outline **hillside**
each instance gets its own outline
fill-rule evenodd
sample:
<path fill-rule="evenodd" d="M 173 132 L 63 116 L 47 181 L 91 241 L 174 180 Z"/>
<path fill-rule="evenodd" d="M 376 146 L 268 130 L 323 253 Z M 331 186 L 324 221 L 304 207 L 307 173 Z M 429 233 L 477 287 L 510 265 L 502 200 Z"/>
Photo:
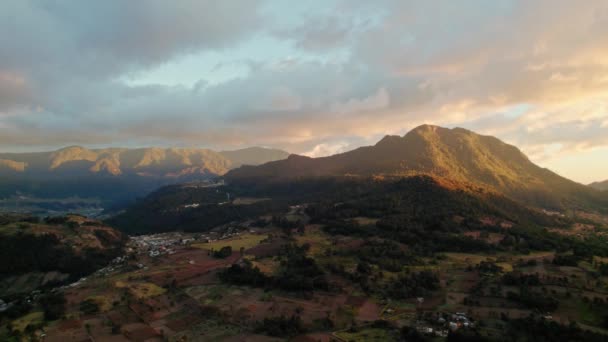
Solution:
<path fill-rule="evenodd" d="M 243 149 L 230 151 L 221 151 L 219 154 L 231 161 L 231 168 L 237 168 L 243 165 L 257 165 L 273 161 L 285 159 L 289 156 L 289 153 L 281 150 L 256 147 L 252 147 Z"/>
<path fill-rule="evenodd" d="M 288 157 L 287 152 L 256 147 L 233 151 L 216 152 L 208 149 L 174 148 L 147 148 L 129 149 L 123 148 L 89 149 L 78 146 L 72 146 L 51 152 L 27 153 L 0 153 L 0 175 L 39 176 L 53 178 L 71 177 L 75 175 L 94 176 L 117 176 L 126 175 L 162 178 L 177 178 L 194 175 L 224 175 L 229 169 L 244 165 L 256 165 Z"/>
<path fill-rule="evenodd" d="M 182 231 L 205 231 L 237 220 L 252 219 L 264 215 L 271 215 L 287 211 L 289 205 L 300 203 L 336 203 L 341 204 L 350 203 L 359 208 L 361 216 L 382 216 L 405 210 L 413 219 L 426 222 L 440 220 L 449 220 L 454 216 L 470 217 L 474 222 L 479 216 L 496 216 L 506 220 L 521 222 L 533 222 L 540 225 L 557 225 L 557 221 L 521 205 L 501 195 L 437 177 L 420 176 L 378 178 L 368 177 L 325 177 L 285 180 L 270 182 L 260 181 L 255 184 L 241 184 L 235 183 L 223 186 L 202 188 L 186 185 L 176 185 L 164 187 L 140 200 L 122 213 L 110 219 L 108 223 L 127 233 L 143 234 L 170 231 L 178 229 Z M 394 203 L 395 198 L 402 198 Z"/>
<path fill-rule="evenodd" d="M 56 282 L 73 281 L 106 265 L 114 258 L 122 254 L 122 249 L 127 239 L 124 234 L 98 221 L 92 220 L 76 215 L 61 217 L 53 217 L 42 220 L 32 216 L 16 214 L 0 214 L 0 221 L 0 273 L 3 279 L 0 283 L 0 296 L 7 294 L 30 290 L 40 285 L 49 285 Z M 20 284 L 22 279 L 27 279 L 26 289 L 14 287 L 13 283 Z"/>
<path fill-rule="evenodd" d="M 225 174 L 229 170 L 244 164 L 256 165 L 285 158 L 289 155 L 283 151 L 256 147 L 233 151 L 216 152 L 208 149 L 166 148 L 145 148 L 131 149 L 123 148 L 89 149 L 77 145 L 50 152 L 22 153 L 0 153 L 0 198 L 11 198 L 18 194 L 33 198 L 61 199 L 71 197 L 94 198 L 104 202 L 120 202 L 129 201 L 152 191 L 163 185 L 196 180 L 204 180 Z M 10 210 L 18 209 L 15 204 Z M 36 205 L 29 206 L 39 209 Z"/>
<path fill-rule="evenodd" d="M 494 137 L 480 135 L 462 128 L 449 129 L 435 126 L 424 125 L 414 129 L 402 137 L 396 136 L 387 136 L 373 146 L 362 147 L 352 151 L 323 158 L 314 158 L 292 155 L 285 160 L 268 163 L 257 167 L 244 167 L 231 171 L 224 176 L 228 182 L 246 182 L 260 180 L 304 178 L 308 177 L 353 175 L 362 176 L 405 176 L 417 174 L 425 174 L 442 177 L 495 190 L 520 201 L 537 206 L 550 208 L 561 209 L 565 206 L 581 206 L 606 209 L 606 196 L 583 185 L 569 180 L 534 164 L 518 148 L 505 143 Z"/>
<path fill-rule="evenodd" d="M 604 191 L 608 190 L 608 180 L 600 182 L 596 182 L 589 184 L 589 186 L 598 190 Z"/>

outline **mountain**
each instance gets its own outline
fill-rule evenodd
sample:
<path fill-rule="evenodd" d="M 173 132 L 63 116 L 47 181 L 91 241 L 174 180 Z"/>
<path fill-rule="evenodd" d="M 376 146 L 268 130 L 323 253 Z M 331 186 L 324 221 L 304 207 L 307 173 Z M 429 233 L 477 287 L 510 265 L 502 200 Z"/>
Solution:
<path fill-rule="evenodd" d="M 0 197 L 8 197 L 18 193 L 47 198 L 63 198 L 72 196 L 91 197 L 114 201 L 134 198 L 145 194 L 163 185 L 180 182 L 207 179 L 225 174 L 231 169 L 245 164 L 256 165 L 288 157 L 288 153 L 283 151 L 256 147 L 233 151 L 216 152 L 208 149 L 186 148 L 138 148 L 134 149 L 122 148 L 90 149 L 79 146 L 71 146 L 50 152 L 18 153 L 0 153 Z"/>
<path fill-rule="evenodd" d="M 27 175 L 57 177 L 77 175 L 109 175 L 113 176 L 128 175 L 175 178 L 196 174 L 203 175 L 224 175 L 228 170 L 245 164 L 250 165 L 256 165 L 285 158 L 289 155 L 283 151 L 256 147 L 233 151 L 227 151 L 217 152 L 207 149 L 173 148 L 149 148 L 129 149 L 123 148 L 89 149 L 78 146 L 72 146 L 51 152 L 27 153 L 0 153 L 0 174 Z"/>
<path fill-rule="evenodd" d="M 248 166 L 230 171 L 224 176 L 228 182 L 247 182 L 259 180 L 274 180 L 329 176 L 408 176 L 422 174 L 437 176 L 490 189 L 531 205 L 558 209 L 568 205 L 591 206 L 595 208 L 606 209 L 606 198 L 598 192 L 560 176 L 549 170 L 535 165 L 516 147 L 505 143 L 494 137 L 480 135 L 462 128 L 451 129 L 429 125 L 422 125 L 409 132 L 404 136 L 387 136 L 373 146 L 362 147 L 355 150 L 327 157 L 315 158 L 292 155 L 285 160 L 272 162 L 255 167 Z"/>
<path fill-rule="evenodd" d="M 231 151 L 221 151 L 220 154 L 224 157 L 231 161 L 233 168 L 237 168 L 243 165 L 258 165 L 273 161 L 286 159 L 290 154 L 282 150 L 257 147 L 251 147 L 243 149 Z"/>
<path fill-rule="evenodd" d="M 589 184 L 590 187 L 603 191 L 604 191 L 608 190 L 608 180 L 600 182 L 596 182 Z"/>

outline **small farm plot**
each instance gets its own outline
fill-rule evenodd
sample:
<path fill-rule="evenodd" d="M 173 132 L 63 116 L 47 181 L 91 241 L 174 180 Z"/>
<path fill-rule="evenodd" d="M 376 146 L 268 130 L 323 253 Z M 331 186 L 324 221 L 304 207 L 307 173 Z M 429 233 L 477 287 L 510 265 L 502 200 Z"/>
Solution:
<path fill-rule="evenodd" d="M 230 246 L 233 252 L 238 252 L 242 248 L 246 250 L 258 245 L 263 241 L 267 239 L 268 236 L 264 234 L 245 234 L 235 237 L 227 239 L 214 241 L 207 243 L 198 243 L 193 245 L 194 247 L 203 249 L 208 250 L 219 250 L 223 247 Z"/>

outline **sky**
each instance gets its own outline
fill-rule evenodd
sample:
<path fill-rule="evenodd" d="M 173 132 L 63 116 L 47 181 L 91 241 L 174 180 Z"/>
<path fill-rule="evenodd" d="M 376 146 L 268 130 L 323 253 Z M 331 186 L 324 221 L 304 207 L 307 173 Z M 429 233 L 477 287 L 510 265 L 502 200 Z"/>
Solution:
<path fill-rule="evenodd" d="M 290 152 L 312 156 L 328 155 L 375 143 L 386 134 L 402 134 L 423 123 L 452 127 L 462 127 L 499 138 L 518 147 L 536 163 L 582 183 L 608 179 L 608 2 L 601 0 L 511 0 L 479 1 L 339 0 L 287 1 L 280 0 L 80 1 L 5 0 L 0 3 L 0 151 L 26 151 L 49 150 L 69 145 L 142 147 L 149 146 L 200 147 L 230 149 L 256 145 L 285 149 Z"/>

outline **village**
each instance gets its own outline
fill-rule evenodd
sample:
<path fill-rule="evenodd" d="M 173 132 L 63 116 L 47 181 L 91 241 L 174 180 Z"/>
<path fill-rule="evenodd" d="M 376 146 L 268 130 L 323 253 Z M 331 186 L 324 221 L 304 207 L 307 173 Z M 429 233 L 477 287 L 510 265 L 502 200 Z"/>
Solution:
<path fill-rule="evenodd" d="M 211 231 L 203 233 L 192 233 L 172 232 L 147 235 L 131 236 L 126 248 L 127 253 L 146 254 L 150 257 L 157 257 L 163 255 L 170 255 L 174 254 L 177 248 L 183 248 L 195 243 L 211 243 L 237 237 L 244 233 L 256 233 L 255 229 L 250 229 L 241 225 L 232 224 L 218 227 Z"/>

